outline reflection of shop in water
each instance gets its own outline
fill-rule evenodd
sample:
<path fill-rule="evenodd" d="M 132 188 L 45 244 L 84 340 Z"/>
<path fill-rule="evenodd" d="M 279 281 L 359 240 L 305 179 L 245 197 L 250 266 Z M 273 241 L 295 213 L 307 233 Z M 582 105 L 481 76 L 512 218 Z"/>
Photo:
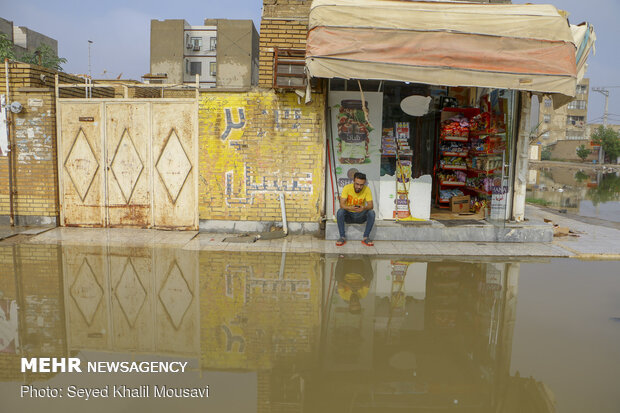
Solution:
<path fill-rule="evenodd" d="M 309 411 L 395 411 L 401 409 L 454 409 L 463 411 L 494 412 L 509 401 L 514 409 L 547 403 L 541 386 L 533 380 L 510 377 L 510 368 L 519 265 L 506 263 L 460 262 L 419 262 L 398 259 L 384 260 L 379 259 L 372 262 L 374 277 L 360 315 L 353 315 L 347 309 L 336 289 L 327 289 L 323 322 L 322 361 L 320 370 L 306 386 Z M 330 279 L 342 278 L 341 274 L 329 274 L 333 264 L 328 261 L 326 275 Z M 336 267 L 342 268 L 341 262 L 348 258 L 338 258 Z"/>

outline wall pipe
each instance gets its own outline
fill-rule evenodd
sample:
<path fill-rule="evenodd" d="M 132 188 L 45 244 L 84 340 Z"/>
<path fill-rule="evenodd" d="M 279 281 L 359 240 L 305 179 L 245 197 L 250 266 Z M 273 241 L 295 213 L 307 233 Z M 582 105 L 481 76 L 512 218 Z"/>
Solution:
<path fill-rule="evenodd" d="M 284 193 L 280 193 L 279 196 L 280 200 L 281 212 L 282 216 L 283 228 L 284 235 L 288 235 L 288 230 L 286 214 L 285 206 Z"/>
<path fill-rule="evenodd" d="M 13 179 L 13 158 L 14 145 L 12 144 L 11 133 L 11 128 L 10 111 L 7 106 L 6 114 L 7 136 L 9 152 L 7 161 L 8 161 L 9 196 L 9 202 L 10 210 L 9 214 L 10 218 L 10 225 L 15 226 L 14 213 L 14 202 Z M 5 61 L 5 70 L 6 92 L 6 105 L 10 105 L 9 84 L 9 68 L 8 61 L 8 57 Z"/>

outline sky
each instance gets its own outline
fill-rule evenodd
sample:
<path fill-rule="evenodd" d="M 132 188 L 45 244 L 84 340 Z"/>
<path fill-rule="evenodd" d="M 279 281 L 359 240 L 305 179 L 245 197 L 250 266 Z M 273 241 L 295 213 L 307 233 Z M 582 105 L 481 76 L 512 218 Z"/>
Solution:
<path fill-rule="evenodd" d="M 64 66 L 65 71 L 71 73 L 88 73 L 88 40 L 92 40 L 91 51 L 92 74 L 94 78 L 115 78 L 122 73 L 122 78 L 140 80 L 141 76 L 149 72 L 150 36 L 150 19 L 185 19 L 190 25 L 201 25 L 206 18 L 252 19 L 259 31 L 262 0 L 184 0 L 180 1 L 108 0 L 104 1 L 80 0 L 0 0 L 0 17 L 13 21 L 15 25 L 24 26 L 58 40 L 60 56 L 69 60 Z M 620 124 L 620 78 L 618 74 L 620 66 L 620 25 L 617 21 L 620 14 L 620 0 L 552 0 L 548 1 L 532 0 L 513 0 L 514 4 L 527 3 L 550 3 L 570 13 L 569 21 L 575 25 L 586 20 L 593 25 L 597 34 L 596 55 L 589 58 L 589 67 L 586 76 L 590 78 L 591 87 L 615 86 L 609 89 L 609 123 Z M 601 123 L 604 110 L 604 95 L 590 90 L 588 123 Z"/>

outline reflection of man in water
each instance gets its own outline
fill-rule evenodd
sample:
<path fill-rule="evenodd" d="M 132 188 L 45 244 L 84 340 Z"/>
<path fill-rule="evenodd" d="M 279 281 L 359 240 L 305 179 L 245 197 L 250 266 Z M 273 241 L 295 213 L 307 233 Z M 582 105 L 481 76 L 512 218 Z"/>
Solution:
<path fill-rule="evenodd" d="M 343 299 L 349 303 L 349 311 L 353 314 L 359 314 L 361 311 L 360 299 L 367 295 L 373 276 L 371 263 L 367 256 L 351 257 L 341 257 L 338 260 L 336 267 L 336 279 L 338 283 L 337 292 Z"/>

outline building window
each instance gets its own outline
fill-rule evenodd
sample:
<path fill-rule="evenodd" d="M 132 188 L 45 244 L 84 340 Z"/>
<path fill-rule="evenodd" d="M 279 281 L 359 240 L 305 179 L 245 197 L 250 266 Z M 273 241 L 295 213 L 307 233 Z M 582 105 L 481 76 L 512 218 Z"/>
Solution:
<path fill-rule="evenodd" d="M 588 89 L 587 85 L 583 85 L 579 84 L 581 85 L 577 85 L 576 92 L 578 94 L 583 94 L 587 93 Z"/>
<path fill-rule="evenodd" d="M 581 140 L 585 139 L 583 131 L 567 131 L 566 134 L 566 139 L 569 140 Z"/>
<path fill-rule="evenodd" d="M 188 74 L 190 73 L 190 63 L 188 59 L 185 59 L 185 73 Z"/>
<path fill-rule="evenodd" d="M 201 76 L 202 74 L 202 63 L 200 62 L 190 62 L 190 76 L 191 74 L 193 76 L 197 74 Z"/>
<path fill-rule="evenodd" d="M 216 50 L 217 38 L 215 37 L 211 37 L 210 40 L 210 51 L 214 51 Z"/>
<path fill-rule="evenodd" d="M 585 110 L 586 108 L 586 101 L 584 100 L 574 100 L 568 104 L 568 109 L 574 109 Z"/>
<path fill-rule="evenodd" d="M 585 118 L 584 116 L 574 116 L 571 115 L 567 116 L 567 125 L 580 126 L 584 126 Z"/>
<path fill-rule="evenodd" d="M 547 99 L 544 99 L 544 106 L 547 107 L 551 107 L 552 105 L 552 101 L 553 100 L 545 98 Z"/>
<path fill-rule="evenodd" d="M 217 66 L 216 62 L 210 62 L 209 65 L 210 75 L 215 77 L 217 73 Z"/>
<path fill-rule="evenodd" d="M 544 123 L 550 123 L 551 117 L 550 115 L 546 114 L 544 116 Z"/>
<path fill-rule="evenodd" d="M 191 48 L 194 51 L 198 51 L 201 49 L 202 43 L 202 38 L 200 37 L 191 37 L 191 42 L 190 40 Z"/>
<path fill-rule="evenodd" d="M 275 48 L 274 53 L 274 81 L 273 88 L 298 89 L 304 89 L 306 86 L 305 63 L 305 49 L 287 49 Z"/>

